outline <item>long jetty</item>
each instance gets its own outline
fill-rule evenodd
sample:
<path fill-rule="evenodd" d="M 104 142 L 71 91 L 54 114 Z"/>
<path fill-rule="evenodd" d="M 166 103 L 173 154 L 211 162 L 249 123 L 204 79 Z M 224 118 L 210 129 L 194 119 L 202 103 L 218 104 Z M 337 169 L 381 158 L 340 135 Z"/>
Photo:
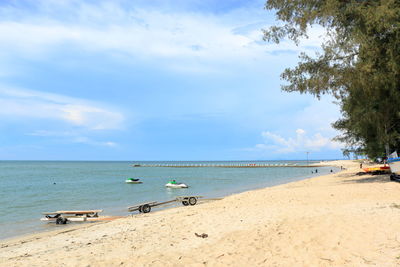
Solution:
<path fill-rule="evenodd" d="M 294 163 L 136 163 L 131 165 L 134 167 L 158 167 L 181 168 L 185 168 L 206 167 L 229 168 L 264 168 L 285 167 L 289 167 L 306 168 L 313 167 L 311 168 L 326 166 L 328 165 L 305 165 Z"/>

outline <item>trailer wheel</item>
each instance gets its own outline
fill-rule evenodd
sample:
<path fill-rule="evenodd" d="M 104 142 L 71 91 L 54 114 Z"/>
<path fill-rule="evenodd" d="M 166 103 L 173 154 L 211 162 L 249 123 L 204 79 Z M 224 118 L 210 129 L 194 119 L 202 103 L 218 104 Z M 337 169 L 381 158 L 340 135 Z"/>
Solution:
<path fill-rule="evenodd" d="M 188 206 L 189 204 L 189 202 L 185 200 L 183 200 L 182 203 L 184 206 Z"/>
<path fill-rule="evenodd" d="M 190 205 L 195 205 L 197 203 L 197 199 L 194 197 L 190 197 L 188 201 Z"/>
<path fill-rule="evenodd" d="M 152 210 L 151 209 L 150 205 L 146 204 L 142 206 L 142 212 L 144 213 L 148 213 Z"/>
<path fill-rule="evenodd" d="M 62 217 L 58 217 L 56 220 L 56 224 L 66 224 L 67 223 L 67 219 Z"/>
<path fill-rule="evenodd" d="M 141 213 L 144 212 L 142 210 L 143 206 L 139 206 L 138 210 L 140 214 Z"/>

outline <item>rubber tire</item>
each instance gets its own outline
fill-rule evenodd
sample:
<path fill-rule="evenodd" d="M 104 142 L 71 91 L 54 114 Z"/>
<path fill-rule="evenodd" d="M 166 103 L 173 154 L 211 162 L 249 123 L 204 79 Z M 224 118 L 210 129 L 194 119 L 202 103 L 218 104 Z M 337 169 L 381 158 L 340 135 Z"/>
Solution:
<path fill-rule="evenodd" d="M 142 212 L 145 213 L 149 213 L 151 210 L 151 206 L 147 204 L 146 204 L 142 206 Z"/>
<path fill-rule="evenodd" d="M 66 224 L 67 223 L 67 219 L 62 217 L 58 217 L 56 220 L 56 224 Z"/>
<path fill-rule="evenodd" d="M 138 208 L 139 213 L 140 213 L 144 212 L 142 210 L 143 206 L 139 206 L 139 210 Z"/>
<path fill-rule="evenodd" d="M 194 197 L 190 197 L 188 201 L 189 204 L 192 205 L 196 205 L 197 201 L 198 200 Z"/>
<path fill-rule="evenodd" d="M 189 204 L 189 202 L 185 200 L 183 200 L 182 203 L 184 206 L 188 206 Z"/>

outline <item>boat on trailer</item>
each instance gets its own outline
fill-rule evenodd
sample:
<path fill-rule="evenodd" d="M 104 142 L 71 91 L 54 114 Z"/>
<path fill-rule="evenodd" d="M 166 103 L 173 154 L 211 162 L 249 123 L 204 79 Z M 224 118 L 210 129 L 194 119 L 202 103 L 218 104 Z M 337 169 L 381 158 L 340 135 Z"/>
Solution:
<path fill-rule="evenodd" d="M 77 222 L 92 221 L 100 221 L 105 219 L 103 218 L 98 216 L 98 213 L 102 212 L 104 210 L 82 210 L 80 211 L 61 211 L 49 212 L 45 212 L 41 213 L 46 217 L 40 219 L 42 220 L 40 221 L 54 222 L 57 224 L 65 224 L 69 221 Z"/>

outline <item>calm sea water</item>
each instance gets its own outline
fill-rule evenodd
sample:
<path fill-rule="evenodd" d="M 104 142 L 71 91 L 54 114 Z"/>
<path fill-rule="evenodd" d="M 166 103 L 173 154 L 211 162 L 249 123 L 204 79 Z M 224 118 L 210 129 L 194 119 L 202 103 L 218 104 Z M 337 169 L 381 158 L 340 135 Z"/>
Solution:
<path fill-rule="evenodd" d="M 282 167 L 268 168 L 215 168 L 211 167 L 191 168 L 132 167 L 132 162 L 58 161 L 0 161 L 0 239 L 51 229 L 58 226 L 40 222 L 41 213 L 47 211 L 83 209 L 104 209 L 103 215 L 127 215 L 127 206 L 147 201 L 159 201 L 172 199 L 177 196 L 186 195 L 202 195 L 206 197 L 219 197 L 248 190 L 290 182 L 318 175 L 329 173 L 331 169 L 338 170 L 328 167 L 318 167 L 318 174 L 312 174 L 310 168 L 286 168 Z M 189 189 L 169 189 L 164 186 L 171 178 L 189 185 Z M 144 184 L 126 184 L 125 179 L 130 177 L 141 178 Z M 267 163 L 283 163 L 278 161 L 273 162 L 264 161 Z M 302 164 L 305 162 L 296 162 Z"/>

